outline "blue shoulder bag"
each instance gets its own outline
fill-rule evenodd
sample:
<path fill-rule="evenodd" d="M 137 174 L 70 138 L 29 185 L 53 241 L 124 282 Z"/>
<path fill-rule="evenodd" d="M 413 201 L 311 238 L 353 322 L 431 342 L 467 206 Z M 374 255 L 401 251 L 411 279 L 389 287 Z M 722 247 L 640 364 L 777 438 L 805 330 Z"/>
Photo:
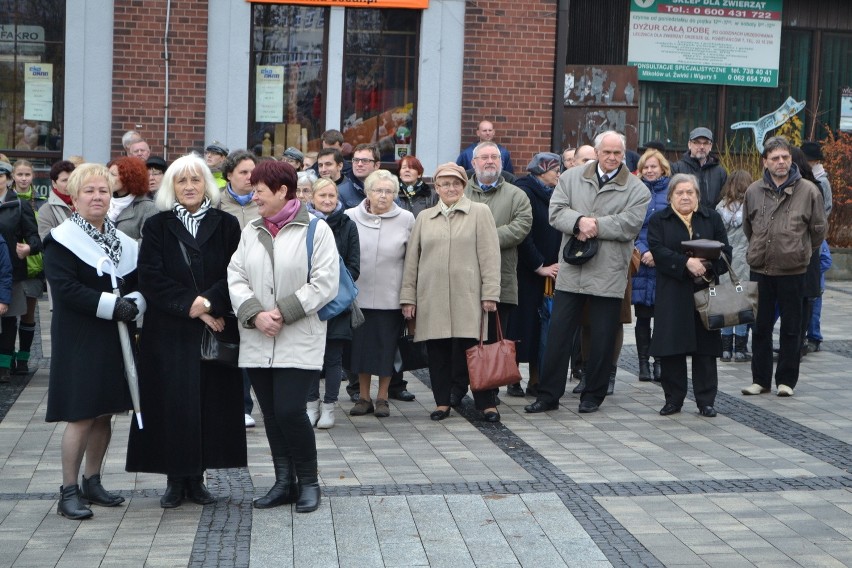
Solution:
<path fill-rule="evenodd" d="M 350 309 L 356 298 L 358 293 L 358 289 L 341 256 L 338 253 L 339 265 L 339 287 L 337 296 L 319 310 L 318 315 L 320 320 L 326 321 Z M 306 238 L 307 244 L 308 274 L 308 282 L 310 282 L 310 277 L 311 273 L 314 236 L 317 222 L 319 222 L 319 218 L 315 218 L 310 221 Z"/>

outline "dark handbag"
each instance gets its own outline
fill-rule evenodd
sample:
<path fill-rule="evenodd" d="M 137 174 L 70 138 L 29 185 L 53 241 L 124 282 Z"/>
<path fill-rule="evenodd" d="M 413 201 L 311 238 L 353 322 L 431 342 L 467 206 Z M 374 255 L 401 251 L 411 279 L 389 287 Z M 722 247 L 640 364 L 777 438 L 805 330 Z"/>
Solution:
<path fill-rule="evenodd" d="M 747 281 L 743 283 L 734 271 L 725 255 L 721 253 L 721 259 L 727 264 L 730 281 L 714 285 L 694 293 L 695 308 L 701 319 L 703 326 L 708 330 L 716 330 L 737 325 L 755 323 L 758 309 L 758 286 L 756 282 Z"/>
<path fill-rule="evenodd" d="M 339 275 L 338 295 L 318 310 L 318 316 L 321 321 L 326 321 L 346 311 L 349 311 L 358 294 L 358 289 L 341 256 L 338 253 Z M 319 219 L 315 218 L 310 221 L 306 238 L 307 247 L 308 269 L 308 282 L 310 282 L 311 264 L 313 249 L 313 242 L 316 225 Z"/>
<path fill-rule="evenodd" d="M 394 367 L 399 372 L 428 368 L 428 355 L 426 346 L 426 342 L 414 342 L 414 334 L 409 328 L 408 321 L 403 328 L 403 333 L 398 340 L 398 356 L 395 360 Z"/>
<path fill-rule="evenodd" d="M 225 325 L 222 332 L 213 332 L 206 324 L 203 328 L 201 343 L 201 361 L 213 362 L 238 368 L 239 352 L 239 340 L 238 321 L 235 315 L 231 313 L 225 316 Z"/>
<path fill-rule="evenodd" d="M 682 251 L 688 256 L 711 261 L 719 259 L 722 253 L 723 243 L 719 241 L 707 239 L 696 239 L 681 242 Z"/>
<path fill-rule="evenodd" d="M 481 326 L 479 344 L 466 350 L 467 365 L 471 390 L 475 392 L 483 391 L 517 383 L 521 380 L 521 375 L 516 358 L 515 341 L 504 339 L 500 323 L 499 313 L 495 313 L 496 317 L 497 341 L 488 345 L 483 344 L 483 326 Z M 487 312 L 484 319 L 487 323 Z"/>

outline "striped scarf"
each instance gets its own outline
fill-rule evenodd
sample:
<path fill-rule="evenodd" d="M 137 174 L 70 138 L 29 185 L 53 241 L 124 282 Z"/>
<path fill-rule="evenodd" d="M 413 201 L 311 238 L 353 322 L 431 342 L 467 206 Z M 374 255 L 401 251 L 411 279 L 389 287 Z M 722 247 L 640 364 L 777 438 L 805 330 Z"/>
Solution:
<path fill-rule="evenodd" d="M 204 201 L 195 213 L 191 213 L 183 206 L 179 203 L 176 202 L 173 207 L 173 211 L 177 217 L 183 224 L 189 233 L 194 237 L 196 237 L 199 225 L 201 221 L 210 207 L 211 203 L 209 198 L 205 197 Z"/>

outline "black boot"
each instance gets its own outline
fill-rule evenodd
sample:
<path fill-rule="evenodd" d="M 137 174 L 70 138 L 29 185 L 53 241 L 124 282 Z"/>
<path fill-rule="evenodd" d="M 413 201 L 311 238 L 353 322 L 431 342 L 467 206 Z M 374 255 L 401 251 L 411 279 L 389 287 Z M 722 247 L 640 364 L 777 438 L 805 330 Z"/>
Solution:
<path fill-rule="evenodd" d="M 315 460 L 304 462 L 295 462 L 295 469 L 298 480 L 299 496 L 295 507 L 297 513 L 302 513 L 313 512 L 319 507 L 321 496 L 321 492 L 318 481 L 318 468 L 316 458 Z"/>
<path fill-rule="evenodd" d="M 298 499 L 299 489 L 296 478 L 295 469 L 290 458 L 283 457 L 281 458 L 273 458 L 273 462 L 276 480 L 274 484 L 266 495 L 253 501 L 253 507 L 261 509 L 276 507 L 280 505 L 294 503 Z"/>
<path fill-rule="evenodd" d="M 661 382 L 661 365 L 659 361 L 655 358 L 652 366 L 653 374 L 653 382 Z"/>
<path fill-rule="evenodd" d="M 90 503 L 102 506 L 109 507 L 117 506 L 126 500 L 121 496 L 107 492 L 101 483 L 101 478 L 100 474 L 96 474 L 87 479 L 84 475 L 82 478 L 82 485 L 80 489 L 80 495 L 82 499 L 86 500 Z"/>
<path fill-rule="evenodd" d="M 183 501 L 185 489 L 185 478 L 181 477 L 175 477 L 167 476 L 167 487 L 164 494 L 159 501 L 162 508 L 174 508 L 180 506 Z"/>
<path fill-rule="evenodd" d="M 57 514 L 73 520 L 79 520 L 91 518 L 93 515 L 92 511 L 81 502 L 79 494 L 79 485 L 75 484 L 67 487 L 64 486 L 60 487 L 60 498 L 57 508 Z"/>
<path fill-rule="evenodd" d="M 722 354 L 720 360 L 722 362 L 729 362 L 732 360 L 733 342 L 733 335 L 721 335 L 722 345 Z"/>
<path fill-rule="evenodd" d="M 734 362 L 748 362 L 752 359 L 751 355 L 747 350 L 748 336 L 734 336 Z"/>
<path fill-rule="evenodd" d="M 214 503 L 216 499 L 208 490 L 204 483 L 204 476 L 202 474 L 185 478 L 185 494 L 186 498 L 194 503 L 201 505 L 206 505 Z"/>
<path fill-rule="evenodd" d="M 578 384 L 573 388 L 572 393 L 576 394 L 580 394 L 584 391 L 586 384 L 586 375 L 585 370 L 581 371 L 580 380 Z"/>
<path fill-rule="evenodd" d="M 607 392 L 607 395 L 611 395 L 614 394 L 614 390 L 617 370 L 617 366 L 613 365 L 611 370 Z"/>
<path fill-rule="evenodd" d="M 651 332 L 650 327 L 635 327 L 635 334 L 636 344 L 639 363 L 639 372 L 638 379 L 644 382 L 652 380 L 652 376 L 649 361 L 649 352 L 651 337 Z"/>

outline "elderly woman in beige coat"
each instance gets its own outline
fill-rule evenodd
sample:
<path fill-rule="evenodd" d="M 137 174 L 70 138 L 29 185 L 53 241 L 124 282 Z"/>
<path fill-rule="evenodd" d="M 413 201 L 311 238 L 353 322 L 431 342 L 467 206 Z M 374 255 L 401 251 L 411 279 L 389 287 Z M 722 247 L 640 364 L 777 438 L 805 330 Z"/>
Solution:
<path fill-rule="evenodd" d="M 484 312 L 495 312 L 500 295 L 500 275 L 501 259 L 498 238 L 493 217 L 487 205 L 473 202 L 463 194 L 468 180 L 465 171 L 454 163 L 440 165 L 434 174 L 436 191 L 440 199 L 437 205 L 423 211 L 417 218 L 407 249 L 400 298 L 405 319 L 416 319 L 415 341 L 426 341 L 429 358 L 429 368 L 436 408 L 430 415 L 432 420 L 442 420 L 450 415 L 451 384 L 469 384 L 465 351 L 478 341 Z M 476 408 L 482 412 L 483 419 L 490 422 L 500 422 L 500 415 L 496 408 L 496 390 L 473 392 Z"/>

